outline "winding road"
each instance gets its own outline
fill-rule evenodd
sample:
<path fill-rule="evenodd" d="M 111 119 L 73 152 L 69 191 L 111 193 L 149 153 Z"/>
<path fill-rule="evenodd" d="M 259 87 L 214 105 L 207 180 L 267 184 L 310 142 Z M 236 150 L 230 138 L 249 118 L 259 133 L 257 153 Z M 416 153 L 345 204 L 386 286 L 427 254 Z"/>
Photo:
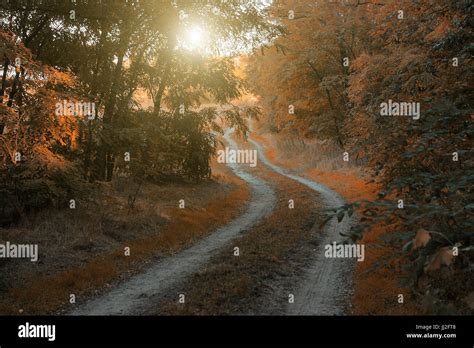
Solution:
<path fill-rule="evenodd" d="M 164 294 L 175 285 L 183 281 L 203 267 L 215 253 L 225 247 L 243 231 L 254 225 L 271 213 L 276 203 L 276 195 L 270 184 L 243 170 L 243 166 L 236 164 L 227 164 L 236 175 L 247 182 L 252 193 L 246 209 L 243 214 L 187 249 L 157 262 L 142 273 L 134 276 L 102 295 L 93 299 L 67 314 L 72 315 L 138 315 L 145 312 L 150 298 Z M 349 259 L 327 259 L 324 255 L 324 246 L 340 239 L 339 234 L 349 230 L 354 220 L 344 219 L 339 224 L 335 216 L 326 226 L 318 242 L 318 247 L 308 269 L 301 276 L 301 281 L 295 285 L 295 303 L 288 304 L 286 314 L 295 315 L 332 315 L 345 314 L 350 304 L 351 279 L 353 264 Z M 258 150 L 260 160 L 273 171 L 307 186 L 321 194 L 324 205 L 329 208 L 343 205 L 344 201 L 340 195 L 326 187 L 309 179 L 294 175 L 275 165 L 266 158 L 264 149 L 259 143 L 249 140 Z M 238 149 L 237 143 L 231 137 L 233 130 L 228 130 L 224 137 L 231 149 Z"/>
<path fill-rule="evenodd" d="M 355 214 L 350 218 L 345 217 L 342 221 L 338 223 L 336 215 L 327 223 L 318 241 L 318 248 L 315 259 L 311 263 L 295 292 L 295 303 L 288 304 L 287 313 L 293 315 L 342 315 L 346 313 L 350 303 L 352 284 L 353 262 L 349 259 L 326 258 L 324 252 L 324 246 L 340 240 L 340 234 L 349 232 L 355 221 Z M 336 208 L 345 204 L 344 199 L 336 192 L 323 185 L 309 179 L 289 173 L 285 170 L 269 161 L 265 155 L 265 151 L 261 145 L 250 138 L 250 142 L 258 149 L 260 160 L 275 172 L 298 182 L 319 193 L 322 197 L 324 206 L 328 208 Z"/>

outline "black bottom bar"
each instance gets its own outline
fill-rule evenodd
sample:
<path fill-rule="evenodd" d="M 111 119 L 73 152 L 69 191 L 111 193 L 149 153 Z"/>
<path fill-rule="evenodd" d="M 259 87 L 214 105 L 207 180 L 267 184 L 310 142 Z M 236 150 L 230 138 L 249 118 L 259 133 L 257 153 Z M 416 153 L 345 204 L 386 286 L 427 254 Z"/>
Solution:
<path fill-rule="evenodd" d="M 445 316 L 441 317 L 422 317 L 418 316 L 404 317 L 353 317 L 318 316 L 314 317 L 259 317 L 255 316 L 221 317 L 49 317 L 43 316 L 23 317 L 0 317 L 0 344 L 2 348 L 18 344 L 31 344 L 38 346 L 64 344 L 125 344 L 129 345 L 146 344 L 227 344 L 231 343 L 284 344 L 334 344 L 353 345 L 358 344 L 397 345 L 401 344 L 424 345 L 464 345 L 472 347 L 474 327 L 472 317 Z M 48 337 L 46 327 L 32 327 L 32 325 L 55 325 L 55 336 L 53 342 L 51 332 Z M 28 334 L 36 335 L 43 332 L 43 338 L 19 337 L 20 328 L 23 335 L 29 330 Z"/>

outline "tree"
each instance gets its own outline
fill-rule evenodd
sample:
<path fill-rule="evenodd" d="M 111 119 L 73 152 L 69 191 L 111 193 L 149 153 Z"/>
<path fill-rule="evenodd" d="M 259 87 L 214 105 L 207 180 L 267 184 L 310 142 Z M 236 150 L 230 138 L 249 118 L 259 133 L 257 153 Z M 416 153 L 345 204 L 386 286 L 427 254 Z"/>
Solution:
<path fill-rule="evenodd" d="M 1 193 L 0 206 L 0 224 L 9 223 L 29 210 L 51 204 L 53 200 L 60 201 L 65 199 L 75 185 L 73 166 L 63 158 L 62 153 L 71 153 L 75 151 L 78 135 L 78 119 L 68 118 L 55 114 L 55 103 L 58 98 L 76 97 L 72 90 L 75 82 L 72 76 L 41 64 L 33 59 L 31 53 L 22 43 L 18 44 L 17 36 L 7 30 L 1 30 L 0 35 L 0 47 L 3 47 L 3 62 L 2 93 L 0 103 L 0 145 L 0 189 Z M 69 176 L 69 180 L 63 179 Z M 14 61 L 15 65 L 9 64 Z"/>
<path fill-rule="evenodd" d="M 272 14 L 286 26 L 288 35 L 277 40 L 274 50 L 267 52 L 262 56 L 254 55 L 250 58 L 248 76 L 254 87 L 255 92 L 270 88 L 270 93 L 266 93 L 262 100 L 265 110 L 274 118 L 270 121 L 275 129 L 290 132 L 297 129 L 307 136 L 333 140 L 343 149 L 345 141 L 342 126 L 349 113 L 349 104 L 347 98 L 347 86 L 350 64 L 364 47 L 367 29 L 370 24 L 363 20 L 370 7 L 351 6 L 346 2 L 306 2 L 285 0 L 274 2 Z M 289 112 L 290 105 L 295 113 Z M 271 96 L 268 100 L 265 96 Z"/>
<path fill-rule="evenodd" d="M 361 223 L 353 229 L 351 239 L 359 240 L 367 228 L 374 224 L 394 224 L 399 232 L 386 236 L 389 241 L 399 247 L 399 256 L 404 243 L 407 250 L 418 244 L 420 234 L 430 242 L 410 251 L 407 272 L 411 272 L 404 283 L 411 286 L 415 294 L 427 295 L 429 291 L 440 302 L 439 311 L 463 313 L 459 301 L 455 302 L 449 294 L 457 291 L 441 280 L 438 271 L 442 264 L 451 266 L 458 278 L 472 283 L 472 272 L 469 265 L 472 261 L 473 230 L 472 215 L 472 138 L 474 130 L 472 124 L 472 44 L 473 31 L 470 24 L 473 8 L 469 2 L 438 1 L 434 2 L 337 1 L 331 2 L 297 2 L 289 1 L 274 1 L 272 8 L 274 18 L 280 18 L 288 32 L 287 36 L 277 40 L 272 51 L 250 57 L 248 75 L 255 93 L 260 95 L 266 116 L 264 125 L 286 136 L 308 136 L 320 139 L 331 139 L 356 157 L 368 158 L 367 170 L 382 187 L 378 200 L 364 205 L 363 218 L 372 223 Z M 393 102 L 412 103 L 421 107 L 421 115 L 382 116 L 382 105 Z M 349 204 L 339 212 L 339 218 L 355 208 Z M 453 258 L 454 250 L 459 250 L 461 257 Z M 290 104 L 294 106 L 294 115 L 288 112 Z M 398 200 L 405 202 L 404 208 L 399 208 Z"/>
<path fill-rule="evenodd" d="M 249 49 L 262 43 L 270 41 L 279 34 L 279 27 L 265 17 L 265 6 L 257 2 L 248 0 L 216 1 L 174 1 L 150 2 L 128 1 L 96 1 L 86 2 L 45 4 L 38 3 L 27 7 L 19 3 L 0 7 L 8 25 L 32 51 L 36 58 L 63 71 L 71 71 L 79 80 L 78 92 L 84 97 L 96 103 L 99 117 L 94 120 L 86 120 L 81 123 L 81 138 L 84 172 L 90 180 L 98 179 L 111 180 L 117 160 L 122 156 L 117 150 L 124 147 L 116 141 L 127 131 L 133 132 L 127 137 L 130 141 L 137 133 L 128 128 L 141 106 L 136 102 L 137 96 L 145 90 L 153 100 L 155 119 L 171 114 L 180 119 L 175 110 L 183 104 L 187 113 L 201 115 L 200 106 L 205 97 L 224 106 L 243 92 L 243 83 L 233 75 L 233 62 L 230 58 L 216 55 L 223 45 L 239 48 L 224 53 L 229 56 L 243 48 Z M 207 52 L 200 54 L 187 52 L 180 44 L 183 29 L 197 22 L 207 29 L 211 37 Z M 230 117 L 229 121 L 242 126 L 242 116 L 249 111 L 251 115 L 256 110 L 239 110 L 239 112 L 224 112 L 223 117 Z M 209 126 L 209 115 L 217 116 L 217 112 L 210 113 L 208 109 L 202 113 L 202 118 Z M 199 130 L 204 138 L 211 139 L 207 127 L 199 126 Z M 213 151 L 204 155 L 208 160 Z M 236 110 L 234 106 L 228 105 L 231 110 Z"/>

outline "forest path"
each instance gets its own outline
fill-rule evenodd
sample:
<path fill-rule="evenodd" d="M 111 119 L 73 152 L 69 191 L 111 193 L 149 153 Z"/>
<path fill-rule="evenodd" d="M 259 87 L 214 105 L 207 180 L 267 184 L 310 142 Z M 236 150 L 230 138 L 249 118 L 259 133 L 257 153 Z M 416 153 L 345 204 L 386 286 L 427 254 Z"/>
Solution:
<path fill-rule="evenodd" d="M 251 198 L 244 213 L 225 226 L 221 227 L 211 234 L 187 249 L 172 256 L 166 258 L 153 265 L 143 273 L 134 276 L 128 280 L 121 283 L 110 291 L 86 303 L 68 314 L 71 315 L 135 315 L 143 313 L 147 306 L 150 297 L 159 294 L 163 294 L 177 284 L 202 268 L 216 252 L 227 245 L 230 241 L 239 236 L 241 231 L 247 229 L 261 220 L 272 211 L 276 203 L 275 191 L 264 181 L 244 171 L 239 164 L 228 164 L 236 175 L 247 182 L 251 191 Z M 230 136 L 231 130 L 224 135 L 230 149 L 238 149 L 237 145 Z"/>
<path fill-rule="evenodd" d="M 350 218 L 346 216 L 340 223 L 335 216 L 326 224 L 324 230 L 318 234 L 317 248 L 314 260 L 311 260 L 310 265 L 305 271 L 296 287 L 294 303 L 288 304 L 286 314 L 297 315 L 338 315 L 347 314 L 351 305 L 352 285 L 352 277 L 354 266 L 353 260 L 342 258 L 326 258 L 324 251 L 325 246 L 341 239 L 340 233 L 348 233 L 356 220 L 355 215 Z M 259 155 L 259 159 L 275 172 L 300 183 L 319 193 L 323 199 L 323 203 L 326 208 L 336 208 L 345 204 L 343 197 L 336 192 L 321 184 L 307 178 L 291 174 L 286 170 L 272 163 L 265 155 L 265 150 L 261 144 L 249 138 L 249 142 L 257 148 Z M 319 228 L 318 225 L 312 228 Z"/>
<path fill-rule="evenodd" d="M 168 291 L 204 267 L 210 258 L 234 239 L 240 236 L 240 232 L 253 226 L 271 213 L 276 203 L 276 195 L 274 189 L 263 180 L 248 173 L 238 164 L 228 164 L 234 173 L 249 184 L 252 195 L 245 212 L 228 224 L 220 228 L 194 245 L 183 251 L 159 261 L 145 271 L 119 284 L 111 290 L 93 299 L 68 314 L 75 315 L 136 315 L 145 312 L 151 297 L 155 299 Z M 314 259 L 310 260 L 309 265 L 302 273 L 294 291 L 295 303 L 287 305 L 286 314 L 297 315 L 335 315 L 346 314 L 350 305 L 353 265 L 352 260 L 326 258 L 324 254 L 324 246 L 340 239 L 340 233 L 348 232 L 355 219 L 353 215 L 352 219 L 345 218 L 338 224 L 336 216 L 328 222 L 323 231 L 315 231 L 318 236 L 317 249 L 314 253 Z M 326 208 L 337 208 L 346 202 L 339 194 L 323 185 L 303 177 L 295 175 L 269 161 L 265 154 L 265 149 L 256 141 L 249 139 L 259 153 L 259 159 L 270 169 L 278 174 L 300 183 L 320 194 Z M 224 136 L 229 148 L 237 150 L 238 146 L 231 136 L 231 129 Z M 318 225 L 312 228 L 318 229 Z"/>

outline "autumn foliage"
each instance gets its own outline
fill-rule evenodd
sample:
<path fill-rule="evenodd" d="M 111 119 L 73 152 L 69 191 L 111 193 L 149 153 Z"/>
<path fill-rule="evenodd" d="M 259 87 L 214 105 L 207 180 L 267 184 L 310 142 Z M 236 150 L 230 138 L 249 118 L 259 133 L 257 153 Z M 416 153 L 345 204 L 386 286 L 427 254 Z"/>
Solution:
<path fill-rule="evenodd" d="M 270 47 L 248 58 L 247 75 L 262 104 L 265 118 L 259 127 L 282 138 L 300 137 L 330 141 L 342 160 L 345 151 L 353 163 L 366 169 L 381 188 L 376 199 L 351 204 L 337 213 L 360 210 L 360 223 L 352 230 L 351 239 L 359 241 L 372 225 L 385 226 L 387 232 L 379 242 L 395 247 L 392 257 L 411 261 L 402 263 L 404 277 L 400 281 L 429 312 L 446 313 L 466 313 L 464 299 L 472 287 L 473 237 L 473 146 L 472 103 L 473 98 L 472 23 L 473 4 L 463 1 L 302 1 L 280 0 L 273 3 L 273 15 L 285 25 L 287 34 Z M 420 103 L 420 117 L 381 116 L 381 105 L 390 101 Z M 382 254 L 378 266 L 391 268 L 390 257 Z"/>
<path fill-rule="evenodd" d="M 262 9 L 251 1 L 210 2 L 206 7 L 198 1 L 156 3 L 152 1 L 97 1 L 58 2 L 50 3 L 20 1 L 0 3 L 0 40 L 2 75 L 0 98 L 0 181 L 2 193 L 0 200 L 0 223 L 10 223 L 30 210 L 51 205 L 65 206 L 68 201 L 85 193 L 81 183 L 112 180 L 116 176 L 130 177 L 139 184 L 145 181 L 157 183 L 172 180 L 198 182 L 211 177 L 210 161 L 216 149 L 218 132 L 222 132 L 223 122 L 244 132 L 246 128 L 245 118 L 258 115 L 258 108 L 234 105 L 232 101 L 247 91 L 243 79 L 235 74 L 234 49 L 228 49 L 227 55 L 219 54 L 223 41 L 250 49 L 265 41 L 270 41 L 280 33 L 279 26 L 267 20 Z M 205 51 L 187 49 L 183 43 L 183 30 L 197 24 L 204 25 L 213 37 Z M 94 112 L 64 115 L 63 110 L 80 103 L 92 103 Z M 255 35 L 242 35 L 253 31 Z"/>

